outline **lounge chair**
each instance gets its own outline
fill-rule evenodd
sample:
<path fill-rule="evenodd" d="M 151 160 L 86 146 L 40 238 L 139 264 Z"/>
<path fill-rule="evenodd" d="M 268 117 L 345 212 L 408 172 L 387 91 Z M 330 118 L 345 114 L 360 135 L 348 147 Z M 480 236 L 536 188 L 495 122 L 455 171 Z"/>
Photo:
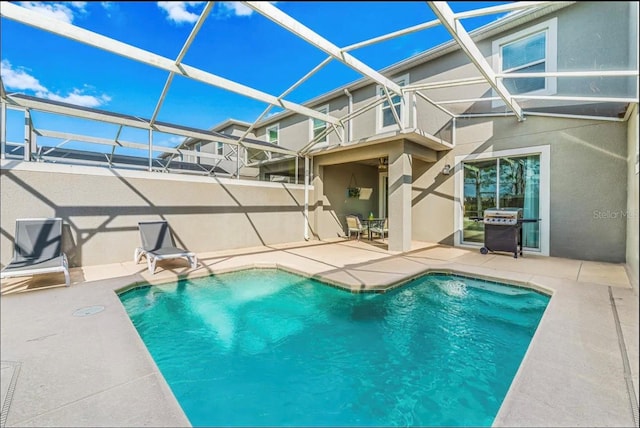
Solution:
<path fill-rule="evenodd" d="M 355 215 L 347 215 L 346 217 L 348 238 L 351 238 L 352 234 L 355 233 L 359 241 L 360 235 L 367 230 L 367 226 L 363 225 L 359 217 Z"/>
<path fill-rule="evenodd" d="M 167 221 L 148 221 L 138 223 L 142 243 L 142 247 L 136 248 L 134 254 L 134 260 L 137 265 L 142 257 L 146 257 L 149 271 L 153 274 L 155 271 L 156 262 L 160 260 L 180 258 L 185 258 L 190 262 L 191 268 L 197 267 L 197 259 L 196 254 L 176 246 Z"/>
<path fill-rule="evenodd" d="M 379 235 L 382 239 L 384 242 L 385 236 L 385 235 L 388 236 L 388 218 L 383 219 L 385 220 L 381 220 L 371 225 L 370 224 L 369 230 L 370 234 L 375 234 Z"/>
<path fill-rule="evenodd" d="M 64 273 L 66 286 L 70 287 L 70 280 L 67 256 L 62 251 L 62 226 L 63 222 L 61 218 L 35 218 L 31 219 L 16 219 L 16 225 L 13 258 L 1 271 L 0 278 L 18 277 L 49 273 L 60 272 Z"/>

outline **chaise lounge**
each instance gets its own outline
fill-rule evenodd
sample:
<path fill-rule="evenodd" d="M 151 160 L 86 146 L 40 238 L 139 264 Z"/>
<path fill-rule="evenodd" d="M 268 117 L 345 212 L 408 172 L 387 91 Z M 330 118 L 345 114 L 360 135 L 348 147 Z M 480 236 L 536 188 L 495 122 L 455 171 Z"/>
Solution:
<path fill-rule="evenodd" d="M 134 262 L 138 264 L 144 255 L 147 260 L 148 269 L 152 274 L 155 272 L 156 262 L 162 260 L 180 258 L 185 258 L 190 262 L 191 268 L 197 267 L 197 259 L 196 254 L 176 246 L 167 221 L 148 221 L 138 223 L 142 243 L 142 247 L 136 248 L 134 254 Z"/>
<path fill-rule="evenodd" d="M 16 219 L 16 225 L 13 258 L 0 272 L 0 278 L 5 278 L 27 276 L 50 273 L 61 272 L 65 274 L 65 286 L 70 287 L 70 279 L 67 256 L 62 251 L 62 228 L 63 222 L 61 218 L 33 218 L 31 219 Z"/>

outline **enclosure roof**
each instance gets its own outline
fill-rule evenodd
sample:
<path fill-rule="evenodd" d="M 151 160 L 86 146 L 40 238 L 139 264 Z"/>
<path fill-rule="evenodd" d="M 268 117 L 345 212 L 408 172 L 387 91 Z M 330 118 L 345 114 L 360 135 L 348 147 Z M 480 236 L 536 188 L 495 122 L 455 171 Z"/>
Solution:
<path fill-rule="evenodd" d="M 298 114 L 323 121 L 334 131 L 344 126 L 348 117 L 337 117 L 309 108 L 342 92 L 373 84 L 380 86 L 389 97 L 413 92 L 452 118 L 463 118 L 496 115 L 511 115 L 522 121 L 526 115 L 539 115 L 593 119 L 626 120 L 638 100 L 637 81 L 625 94 L 599 94 L 585 93 L 569 95 L 534 96 L 511 94 L 504 81 L 526 78 L 579 78 L 590 77 L 638 80 L 637 53 L 635 63 L 626 68 L 602 71 L 600 64 L 585 70 L 532 72 L 528 73 L 496 72 L 476 43 L 501 32 L 532 21 L 569 6 L 576 6 L 581 2 L 551 2 L 547 1 L 509 2 L 455 13 L 448 2 L 425 2 L 425 16 L 433 15 L 432 20 L 347 46 L 341 47 L 302 22 L 282 11 L 287 2 L 278 4 L 248 1 L 242 3 L 246 8 L 326 55 L 325 59 L 281 94 L 275 95 L 221 76 L 201 68 L 185 64 L 185 57 L 214 6 L 214 2 L 207 2 L 176 58 L 169 58 L 99 33 L 43 15 L 14 3 L 2 2 L 0 14 L 4 18 L 87 45 L 167 73 L 167 79 L 150 119 L 91 109 L 15 93 L 7 95 L 2 84 L 2 97 L 9 103 L 80 117 L 93 117 L 108 122 L 178 134 L 193 139 L 212 140 L 262 148 L 292 154 L 296 152 L 261 141 L 248 139 L 247 134 L 256 127 L 275 122 L 288 115 Z M 217 132 L 163 122 L 157 120 L 175 76 L 219 89 L 267 104 L 266 108 L 250 125 L 242 137 L 234 137 Z M 351 54 L 354 50 L 421 31 L 428 31 L 433 27 L 445 28 L 450 40 L 407 59 L 378 70 Z M 394 74 L 453 51 L 462 51 L 478 74 L 474 78 L 431 82 L 427 85 L 410 85 L 403 87 L 391 79 Z M 302 103 L 289 101 L 289 94 L 331 62 L 337 62 L 361 75 L 361 79 Z M 434 89 L 466 85 L 483 85 L 485 96 L 473 99 L 442 99 L 431 94 Z M 473 31 L 467 31 L 465 24 L 469 18 L 496 16 L 493 21 Z M 637 52 L 637 23 L 635 37 L 629 37 Z M 388 2 L 389 7 L 401 7 L 403 2 Z M 628 22 L 610 24 L 623 26 L 632 32 Z M 629 17 L 630 22 L 637 21 L 637 6 L 634 17 Z M 282 112 L 269 117 L 274 108 Z M 296 62 L 296 55 L 291 55 L 287 60 Z M 339 8 L 341 3 L 330 3 L 331 7 Z M 265 34 L 265 42 L 269 42 L 269 34 Z M 305 153 L 306 147 L 298 153 Z"/>
<path fill-rule="evenodd" d="M 158 130 L 164 132 L 187 136 L 205 141 L 222 142 L 229 144 L 240 144 L 240 137 L 221 133 L 216 131 L 198 129 L 193 127 L 158 121 L 152 123 L 150 119 L 141 118 L 134 116 L 123 114 L 46 99 L 18 93 L 5 94 L 9 104 L 31 108 L 41 111 L 52 113 L 67 114 L 71 116 L 102 121 L 117 124 L 122 124 L 136 128 Z M 243 146 L 250 147 L 293 155 L 296 153 L 265 141 L 255 139 L 245 138 L 242 142 Z"/>

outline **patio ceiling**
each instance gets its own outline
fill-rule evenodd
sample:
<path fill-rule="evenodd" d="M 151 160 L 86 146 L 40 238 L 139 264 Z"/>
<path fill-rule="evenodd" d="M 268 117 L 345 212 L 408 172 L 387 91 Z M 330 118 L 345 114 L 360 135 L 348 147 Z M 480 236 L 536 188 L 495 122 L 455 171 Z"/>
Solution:
<path fill-rule="evenodd" d="M 213 7 L 213 2 L 207 3 L 176 58 L 171 59 L 94 32 L 50 18 L 9 2 L 2 2 L 0 13 L 2 17 L 85 44 L 166 71 L 168 75 L 154 108 L 151 119 L 143 120 L 105 112 L 96 120 L 123 118 L 120 124 L 151 129 L 159 129 L 192 138 L 212 136 L 212 132 L 190 128 L 186 133 L 184 127 L 156 122 L 175 75 L 180 76 L 266 103 L 268 107 L 254 121 L 242 137 L 229 142 L 238 145 L 253 145 L 246 137 L 257 126 L 263 123 L 266 116 L 275 107 L 284 111 L 273 116 L 299 114 L 324 121 L 329 124 L 326 132 L 336 132 L 350 119 L 386 101 L 392 96 L 412 92 L 452 118 L 513 115 L 517 120 L 523 120 L 528 115 L 538 115 L 613 120 L 626 120 L 633 106 L 638 103 L 638 88 L 627 96 L 541 96 L 513 95 L 504 84 L 504 79 L 543 77 L 568 78 L 586 78 L 592 76 L 600 78 L 638 78 L 638 65 L 632 70 L 576 70 L 568 72 L 496 73 L 474 41 L 475 32 L 466 31 L 463 20 L 475 17 L 509 13 L 506 18 L 498 19 L 482 28 L 525 14 L 573 3 L 569 2 L 529 2 L 523 1 L 455 13 L 447 2 L 425 2 L 425 16 L 431 9 L 436 19 L 344 47 L 340 47 L 268 2 L 242 2 L 254 11 L 328 55 L 324 60 L 279 95 L 271 94 L 184 63 L 184 58 Z M 451 36 L 449 45 L 453 44 L 465 54 L 478 73 L 477 77 L 409 85 L 401 87 L 382 71 L 378 71 L 350 54 L 353 50 L 438 26 L 444 27 Z M 288 101 L 285 97 L 332 61 L 338 61 L 363 76 L 362 84 L 376 83 L 384 89 L 384 97 L 340 118 L 319 112 L 304 104 Z M 28 109 L 45 108 L 45 111 L 77 117 L 86 117 L 87 109 L 43 101 L 39 102 L 5 93 L 4 85 L 0 85 L 3 107 L 12 106 Z M 442 95 L 447 88 L 466 85 L 487 88 L 485 92 L 493 95 L 464 99 L 443 99 Z M 489 107 L 496 101 L 505 105 L 499 113 Z M 316 142 L 312 140 L 296 154 L 304 154 Z M 583 108 L 599 104 L 602 115 L 593 114 L 594 109 Z M 560 107 L 570 105 L 572 114 L 567 114 Z M 475 102 L 474 110 L 466 107 Z"/>

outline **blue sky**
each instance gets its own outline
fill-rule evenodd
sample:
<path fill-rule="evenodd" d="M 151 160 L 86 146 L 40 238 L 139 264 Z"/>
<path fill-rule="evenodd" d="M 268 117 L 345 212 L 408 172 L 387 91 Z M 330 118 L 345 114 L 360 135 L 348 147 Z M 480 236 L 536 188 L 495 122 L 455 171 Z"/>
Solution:
<path fill-rule="evenodd" d="M 168 72 L 3 18 L 1 24 L 1 71 L 6 90 L 146 118 L 151 117 L 167 77 Z M 183 61 L 187 64 L 274 95 L 280 94 L 324 59 L 327 55 L 238 2 L 217 2 Z M 204 6 L 205 2 L 14 2 L 22 6 L 171 59 L 177 56 Z M 340 47 L 345 46 L 434 19 L 434 15 L 425 2 L 378 1 L 374 2 L 274 2 L 275 6 Z M 253 122 L 268 105 L 261 102 L 176 75 L 157 120 L 206 129 L 229 118 Z M 445 29 L 437 27 L 353 51 L 352 55 L 375 69 L 380 69 L 451 39 Z M 333 61 L 285 99 L 301 103 L 362 76 L 337 61 Z M 35 126 L 97 136 L 115 136 L 114 125 L 87 126 L 75 121 L 37 113 L 34 117 Z M 456 12 L 508 2 L 451 2 L 450 6 Z M 462 21 L 466 28 L 470 30 L 496 19 L 495 15 Z M 10 131 L 9 138 L 22 139 L 22 126 Z M 180 140 L 167 135 L 163 144 L 174 145 Z M 140 132 L 128 130 L 131 141 L 138 141 Z M 22 122 L 22 115 L 11 113 L 10 121 Z M 147 138 L 143 131 L 141 142 Z"/>

